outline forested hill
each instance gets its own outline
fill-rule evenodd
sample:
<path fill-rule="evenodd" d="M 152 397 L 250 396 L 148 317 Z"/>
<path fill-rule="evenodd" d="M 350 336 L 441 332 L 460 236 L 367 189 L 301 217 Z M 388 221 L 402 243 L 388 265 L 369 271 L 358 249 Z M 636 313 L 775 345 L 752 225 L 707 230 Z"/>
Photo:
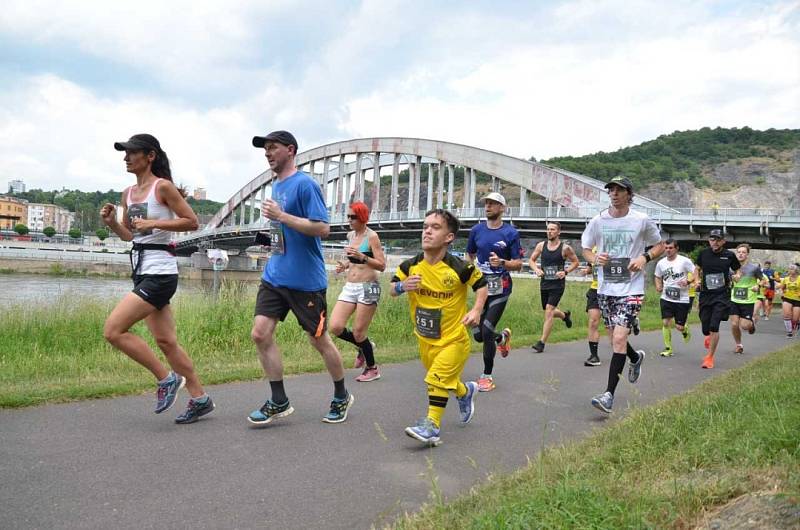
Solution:
<path fill-rule="evenodd" d="M 93 231 L 102 226 L 99 214 L 101 206 L 106 203 L 120 203 L 121 191 L 110 190 L 105 192 L 100 191 L 88 192 L 77 190 L 43 191 L 37 188 L 23 193 L 7 194 L 34 203 L 55 204 L 75 213 L 75 226 L 84 231 Z M 223 203 L 207 200 L 198 200 L 188 197 L 187 201 L 197 215 L 215 214 L 221 207 Z"/>
<path fill-rule="evenodd" d="M 639 145 L 620 149 L 610 153 L 601 152 L 579 157 L 555 157 L 541 162 L 550 166 L 561 168 L 605 181 L 621 174 L 629 177 L 637 188 L 657 182 L 680 180 L 692 181 L 697 187 L 704 187 L 711 184 L 707 177 L 712 167 L 728 161 L 753 157 L 774 158 L 780 152 L 800 147 L 800 129 L 791 129 L 758 131 L 747 127 L 740 128 L 704 128 L 692 131 L 677 131 Z"/>

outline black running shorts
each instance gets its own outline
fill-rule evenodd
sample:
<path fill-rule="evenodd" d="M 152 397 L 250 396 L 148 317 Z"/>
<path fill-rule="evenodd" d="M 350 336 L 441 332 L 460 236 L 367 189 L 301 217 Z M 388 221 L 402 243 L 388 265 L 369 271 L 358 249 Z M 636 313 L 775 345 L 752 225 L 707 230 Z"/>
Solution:
<path fill-rule="evenodd" d="M 683 303 L 666 300 L 660 298 L 661 319 L 674 319 L 676 325 L 683 326 L 685 325 L 687 320 L 689 311 L 691 307 L 690 303 Z"/>
<path fill-rule="evenodd" d="M 702 327 L 703 335 L 707 336 L 711 332 L 719 332 L 720 322 L 727 321 L 729 317 L 730 307 L 727 290 L 723 290 L 719 295 L 709 295 L 704 292 L 700 293 L 699 302 L 699 314 Z"/>
<path fill-rule="evenodd" d="M 734 302 L 730 302 L 730 316 L 737 316 L 749 320 L 753 320 L 753 316 L 754 308 L 755 304 L 742 304 Z"/>
<path fill-rule="evenodd" d="M 597 294 L 597 289 L 591 288 L 587 290 L 586 295 L 587 302 L 586 303 L 586 307 L 585 311 L 587 312 L 592 309 L 600 310 Z"/>
<path fill-rule="evenodd" d="M 541 299 L 541 305 L 543 310 L 545 310 L 547 305 L 550 305 L 554 307 L 557 307 L 564 293 L 564 289 L 563 287 L 559 289 L 546 289 L 540 291 Z"/>
<path fill-rule="evenodd" d="M 315 291 L 302 291 L 276 286 L 262 280 L 257 296 L 255 308 L 255 315 L 276 318 L 283 321 L 291 309 L 303 329 L 315 338 L 319 338 L 327 329 L 326 314 L 327 310 L 326 289 Z"/>
<path fill-rule="evenodd" d="M 132 292 L 155 307 L 159 310 L 169 304 L 172 297 L 176 291 L 178 283 L 178 275 L 136 275 L 134 278 L 134 287 Z"/>

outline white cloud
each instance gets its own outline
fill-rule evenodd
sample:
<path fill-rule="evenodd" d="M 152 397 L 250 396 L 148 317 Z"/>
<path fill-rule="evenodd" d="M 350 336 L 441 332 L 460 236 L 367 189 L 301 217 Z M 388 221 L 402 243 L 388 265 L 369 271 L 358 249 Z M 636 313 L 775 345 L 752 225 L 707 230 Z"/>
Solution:
<path fill-rule="evenodd" d="M 265 168 L 264 156 L 249 145 L 251 135 L 282 127 L 295 131 L 302 149 L 352 137 L 396 135 L 433 138 L 464 143 L 522 157 L 546 157 L 617 149 L 675 130 L 706 126 L 797 127 L 800 116 L 800 28 L 797 2 L 733 5 L 687 1 L 660 3 L 641 0 L 579 0 L 545 7 L 511 4 L 502 9 L 477 3 L 458 5 L 396 0 L 333 4 L 317 0 L 302 3 L 286 2 L 144 1 L 133 7 L 109 3 L 8 0 L 0 14 L 0 34 L 9 41 L 32 42 L 75 64 L 114 64 L 130 77 L 107 88 L 77 74 L 67 79 L 44 67 L 32 73 L 16 72 L 14 84 L 0 85 L 0 179 L 21 177 L 33 188 L 121 189 L 132 181 L 112 143 L 141 131 L 157 135 L 171 159 L 176 180 L 192 187 L 207 187 L 210 198 L 223 201 Z"/>

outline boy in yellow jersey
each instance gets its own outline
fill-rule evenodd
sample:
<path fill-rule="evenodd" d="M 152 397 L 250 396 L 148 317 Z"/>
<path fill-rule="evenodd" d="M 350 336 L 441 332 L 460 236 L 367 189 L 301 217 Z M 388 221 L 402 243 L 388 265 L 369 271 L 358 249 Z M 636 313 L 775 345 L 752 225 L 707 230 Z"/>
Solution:
<path fill-rule="evenodd" d="M 586 295 L 587 301 L 586 306 L 586 310 L 588 317 L 588 340 L 590 355 L 584 363 L 584 366 L 599 366 L 601 362 L 598 355 L 599 337 L 600 337 L 599 326 L 601 315 L 601 310 L 598 301 L 597 292 L 598 284 L 597 269 L 588 261 L 584 271 L 584 275 L 592 274 L 592 281 Z M 597 247 L 592 247 L 592 252 L 597 252 Z"/>
<path fill-rule="evenodd" d="M 422 253 L 400 264 L 393 277 L 390 292 L 393 297 L 408 293 L 411 317 L 419 344 L 421 360 L 427 371 L 425 379 L 428 389 L 429 404 L 428 413 L 414 425 L 405 429 L 407 435 L 433 447 L 440 443 L 440 424 L 450 392 L 454 393 L 458 401 L 462 424 L 470 422 L 474 412 L 474 398 L 478 391 L 477 382 L 462 383 L 461 375 L 470 353 L 471 344 L 468 329 L 478 325 L 488 293 L 487 284 L 480 271 L 472 263 L 464 261 L 448 253 L 448 246 L 455 238 L 459 228 L 459 220 L 451 213 L 442 209 L 427 211 L 422 232 Z M 476 292 L 476 300 L 471 310 L 467 312 L 467 285 Z"/>

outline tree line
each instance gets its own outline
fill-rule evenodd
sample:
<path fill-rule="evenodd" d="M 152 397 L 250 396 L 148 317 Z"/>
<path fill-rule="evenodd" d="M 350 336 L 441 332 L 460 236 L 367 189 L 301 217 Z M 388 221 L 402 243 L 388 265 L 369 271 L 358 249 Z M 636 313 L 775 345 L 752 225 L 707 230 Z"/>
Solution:
<path fill-rule="evenodd" d="M 704 176 L 704 171 L 714 165 L 733 160 L 754 157 L 773 158 L 777 152 L 800 147 L 800 129 L 770 129 L 763 131 L 755 130 L 748 127 L 738 128 L 705 128 L 692 131 L 678 131 L 638 145 L 624 148 L 609 153 L 601 152 L 579 157 L 556 157 L 541 161 L 546 165 L 562 168 L 607 182 L 616 175 L 624 175 L 630 178 L 636 187 L 643 187 L 651 183 L 670 180 L 689 180 L 699 187 L 706 187 L 710 184 Z"/>

